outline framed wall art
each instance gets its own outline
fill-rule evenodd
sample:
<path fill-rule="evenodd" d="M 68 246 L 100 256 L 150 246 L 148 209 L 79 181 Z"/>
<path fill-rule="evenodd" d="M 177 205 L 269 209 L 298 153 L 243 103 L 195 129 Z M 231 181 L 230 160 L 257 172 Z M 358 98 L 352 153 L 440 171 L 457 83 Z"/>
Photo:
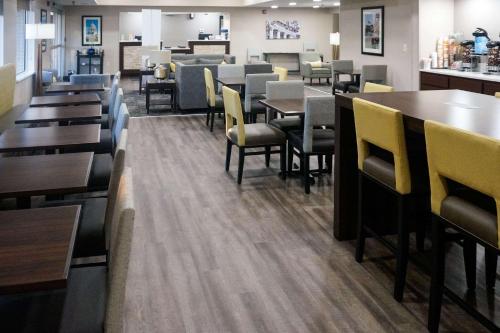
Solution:
<path fill-rule="evenodd" d="M 266 20 L 266 39 L 300 39 L 300 26 L 297 20 L 286 21 L 276 20 Z"/>
<path fill-rule="evenodd" d="M 362 34 L 361 43 L 361 52 L 362 54 L 378 56 L 384 56 L 384 6 L 378 6 L 376 7 L 366 7 L 361 9 L 361 36 Z"/>
<path fill-rule="evenodd" d="M 82 16 L 82 46 L 102 46 L 102 16 Z"/>

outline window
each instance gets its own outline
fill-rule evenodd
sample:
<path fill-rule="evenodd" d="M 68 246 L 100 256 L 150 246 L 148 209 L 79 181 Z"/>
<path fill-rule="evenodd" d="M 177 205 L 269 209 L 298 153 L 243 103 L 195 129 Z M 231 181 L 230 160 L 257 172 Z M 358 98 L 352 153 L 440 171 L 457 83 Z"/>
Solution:
<path fill-rule="evenodd" d="M 51 12 L 50 14 L 54 24 L 55 24 L 55 38 L 52 42 L 52 65 L 51 69 L 56 70 L 58 76 L 62 77 L 64 73 L 64 15 L 58 12 Z"/>
<path fill-rule="evenodd" d="M 4 46 L 3 37 L 4 33 L 3 31 L 4 27 L 3 8 L 3 0 L 0 0 L 0 65 L 3 65 Z"/>
<path fill-rule="evenodd" d="M 27 15 L 27 11 L 23 9 L 17 10 L 16 19 L 16 74 L 19 74 L 25 72 L 27 68 L 27 50 L 26 31 Z"/>

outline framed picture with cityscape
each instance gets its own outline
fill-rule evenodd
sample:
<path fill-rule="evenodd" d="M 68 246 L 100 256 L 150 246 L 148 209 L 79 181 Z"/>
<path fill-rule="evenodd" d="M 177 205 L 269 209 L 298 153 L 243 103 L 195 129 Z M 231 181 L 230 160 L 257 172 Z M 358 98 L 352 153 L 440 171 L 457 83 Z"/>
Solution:
<path fill-rule="evenodd" d="M 82 46 L 102 46 L 102 16 L 82 16 Z"/>
<path fill-rule="evenodd" d="M 274 20 L 266 20 L 266 39 L 279 39 L 277 40 L 284 39 L 300 39 L 300 26 L 297 20 L 288 21 Z"/>
<path fill-rule="evenodd" d="M 384 6 L 378 6 L 376 7 L 366 7 L 361 9 L 361 20 L 362 24 L 361 29 L 361 53 L 363 54 L 379 56 L 384 56 Z"/>

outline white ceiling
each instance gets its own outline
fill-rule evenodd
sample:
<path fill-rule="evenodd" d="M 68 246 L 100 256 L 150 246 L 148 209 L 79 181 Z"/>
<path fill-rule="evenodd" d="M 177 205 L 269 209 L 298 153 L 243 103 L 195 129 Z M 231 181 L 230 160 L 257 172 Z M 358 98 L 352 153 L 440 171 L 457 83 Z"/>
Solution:
<path fill-rule="evenodd" d="M 229 7 L 257 7 L 268 8 L 273 5 L 277 5 L 281 8 L 289 8 L 298 7 L 303 8 L 307 7 L 310 8 L 314 5 L 318 5 L 323 8 L 329 8 L 336 7 L 336 3 L 340 2 L 340 0 L 323 0 L 315 2 L 312 0 L 209 0 L 182 0 L 182 7 L 212 7 L 210 6 L 218 7 L 222 6 Z M 82 6 L 87 5 L 95 5 L 148 6 L 160 6 L 164 7 L 173 6 L 179 6 L 179 0 L 56 0 L 56 2 L 64 6 L 78 5 Z M 296 6 L 288 6 L 291 1 L 296 2 Z"/>

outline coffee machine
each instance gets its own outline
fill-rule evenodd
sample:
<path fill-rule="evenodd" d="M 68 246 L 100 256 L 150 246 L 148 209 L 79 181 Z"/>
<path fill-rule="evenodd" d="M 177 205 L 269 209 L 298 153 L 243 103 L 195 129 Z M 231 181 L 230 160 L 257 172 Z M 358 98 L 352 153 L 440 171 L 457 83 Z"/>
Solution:
<path fill-rule="evenodd" d="M 487 70 L 488 73 L 496 73 L 500 72 L 500 41 L 489 41 L 486 46 L 487 46 L 488 51 Z"/>

